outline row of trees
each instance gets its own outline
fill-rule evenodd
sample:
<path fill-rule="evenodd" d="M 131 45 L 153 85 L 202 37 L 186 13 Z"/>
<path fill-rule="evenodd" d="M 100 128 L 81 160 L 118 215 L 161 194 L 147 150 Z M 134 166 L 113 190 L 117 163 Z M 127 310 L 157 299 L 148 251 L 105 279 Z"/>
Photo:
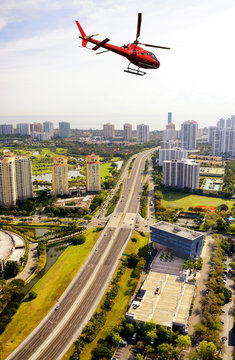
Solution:
<path fill-rule="evenodd" d="M 220 319 L 221 311 L 221 306 L 230 301 L 231 301 L 232 294 L 231 290 L 227 289 L 223 282 L 223 275 L 225 270 L 224 259 L 225 254 L 229 249 L 229 244 L 219 235 L 214 235 L 215 240 L 213 246 L 213 250 L 211 258 L 213 264 L 210 270 L 209 278 L 206 284 L 208 290 L 208 294 L 201 298 L 201 304 L 202 320 L 194 326 L 195 334 L 198 339 L 214 344 L 212 348 L 214 349 L 209 360 L 218 359 L 218 355 L 222 349 L 222 343 L 220 339 L 220 331 L 222 330 L 221 317 Z"/>

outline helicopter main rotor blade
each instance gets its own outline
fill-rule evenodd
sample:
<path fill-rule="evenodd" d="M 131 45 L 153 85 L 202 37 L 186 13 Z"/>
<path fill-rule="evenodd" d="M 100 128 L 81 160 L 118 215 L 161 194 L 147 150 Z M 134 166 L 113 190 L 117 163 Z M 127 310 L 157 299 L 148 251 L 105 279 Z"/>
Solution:
<path fill-rule="evenodd" d="M 141 26 L 142 18 L 142 13 L 138 13 L 138 18 L 137 27 L 136 40 L 134 41 L 138 42 L 138 38 L 140 35 Z"/>
<path fill-rule="evenodd" d="M 171 49 L 169 47 L 165 47 L 148 44 L 140 43 L 138 44 L 143 45 L 145 46 L 157 48 L 166 49 Z"/>

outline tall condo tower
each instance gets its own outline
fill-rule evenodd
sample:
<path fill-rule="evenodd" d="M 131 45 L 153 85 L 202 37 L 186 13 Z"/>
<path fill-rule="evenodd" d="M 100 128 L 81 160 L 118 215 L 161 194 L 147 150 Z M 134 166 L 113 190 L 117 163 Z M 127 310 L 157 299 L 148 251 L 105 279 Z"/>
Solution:
<path fill-rule="evenodd" d="M 149 127 L 148 125 L 140 124 L 141 125 L 137 125 L 137 130 L 136 139 L 138 143 L 145 143 L 149 141 Z"/>
<path fill-rule="evenodd" d="M 97 192 L 101 190 L 100 177 L 100 168 L 99 155 L 95 155 L 93 152 L 91 155 L 87 155 L 86 158 L 86 184 L 87 192 Z"/>
<path fill-rule="evenodd" d="M 68 193 L 68 172 L 67 157 L 61 156 L 59 156 L 54 158 L 54 163 L 52 167 L 52 193 L 54 196 L 59 195 L 63 195 Z"/>
<path fill-rule="evenodd" d="M 168 124 L 172 123 L 172 112 L 168 112 Z"/>
<path fill-rule="evenodd" d="M 25 200 L 25 199 L 33 197 L 32 175 L 32 170 L 31 161 L 29 157 L 25 156 L 15 157 L 15 166 L 16 178 L 17 194 L 17 198 L 20 200 Z"/>
<path fill-rule="evenodd" d="M 60 122 L 59 125 L 59 137 L 63 138 L 67 138 L 70 137 L 70 123 L 66 122 Z"/>
<path fill-rule="evenodd" d="M 49 133 L 50 138 L 52 138 L 54 136 L 53 123 L 54 122 L 47 121 L 45 122 L 43 122 L 43 132 Z"/>
<path fill-rule="evenodd" d="M 10 152 L 9 152 L 5 154 L 5 155 L 0 161 L 0 204 L 3 206 L 12 206 L 16 204 L 17 196 L 16 176 L 15 165 L 15 156 Z"/>
<path fill-rule="evenodd" d="M 115 128 L 113 124 L 109 123 L 105 124 L 103 126 L 103 135 L 105 139 L 114 138 L 115 136 Z"/>
<path fill-rule="evenodd" d="M 192 120 L 187 120 L 189 121 L 185 121 L 181 126 L 181 137 L 182 145 L 183 149 L 189 150 L 193 150 L 196 149 L 197 127 L 198 128 L 197 122 Z"/>
<path fill-rule="evenodd" d="M 132 125 L 128 123 L 127 123 L 123 125 L 123 132 L 124 134 L 123 133 L 124 140 L 131 140 L 132 138 Z"/>

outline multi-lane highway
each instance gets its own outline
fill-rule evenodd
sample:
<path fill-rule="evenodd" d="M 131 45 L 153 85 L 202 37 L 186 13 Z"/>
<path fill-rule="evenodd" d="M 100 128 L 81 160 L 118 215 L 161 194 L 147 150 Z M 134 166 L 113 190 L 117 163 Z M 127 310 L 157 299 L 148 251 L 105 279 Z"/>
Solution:
<path fill-rule="evenodd" d="M 117 266 L 118 260 L 128 241 L 134 228 L 139 206 L 139 201 L 142 190 L 143 171 L 146 158 L 155 150 L 153 149 L 138 154 L 129 178 L 125 178 L 121 197 L 100 238 L 84 265 L 59 301 L 59 308 L 56 312 L 53 308 L 42 322 L 31 334 L 6 360 L 53 360 L 60 359 L 71 344 L 79 335 L 92 314 L 95 310 L 110 281 Z"/>

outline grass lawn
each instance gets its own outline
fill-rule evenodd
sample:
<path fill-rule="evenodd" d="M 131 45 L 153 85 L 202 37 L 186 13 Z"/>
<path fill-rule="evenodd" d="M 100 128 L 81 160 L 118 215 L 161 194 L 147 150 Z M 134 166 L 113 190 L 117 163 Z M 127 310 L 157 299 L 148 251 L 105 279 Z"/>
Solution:
<path fill-rule="evenodd" d="M 4 332 L 0 336 L 0 346 L 1 350 L 0 355 L 0 360 L 4 360 L 31 332 L 40 322 L 48 312 L 55 304 L 83 264 L 101 233 L 91 230 L 86 233 L 86 241 L 84 244 L 76 246 L 69 246 L 62 254 L 50 269 L 35 285 L 32 289 L 34 291 L 38 294 L 37 298 L 28 302 L 26 299 L 21 304 L 18 310 Z"/>
<path fill-rule="evenodd" d="M 101 177 L 102 182 L 105 178 L 105 177 L 109 175 L 111 168 L 111 163 L 109 162 L 105 163 L 101 163 L 100 165 Z"/>
<path fill-rule="evenodd" d="M 163 194 L 163 199 L 161 203 L 164 207 L 179 208 L 183 208 L 181 209 L 186 210 L 190 207 L 204 205 L 209 206 L 213 206 L 217 207 L 221 204 L 225 204 L 230 208 L 235 202 L 234 200 L 228 200 L 215 197 L 204 196 L 196 195 L 184 194 L 176 192 L 171 192 Z"/>
<path fill-rule="evenodd" d="M 92 351 L 96 346 L 98 341 L 101 337 L 103 338 L 110 333 L 110 329 L 116 325 L 120 320 L 121 316 L 125 314 L 129 301 L 130 297 L 129 290 L 127 285 L 132 269 L 126 268 L 122 276 L 121 280 L 119 284 L 120 286 L 118 294 L 116 298 L 114 306 L 113 305 L 112 310 L 107 313 L 107 320 L 105 326 L 101 329 L 96 338 L 92 343 L 86 345 L 80 356 L 80 360 L 90 360 Z M 136 238 L 138 242 L 133 242 L 130 240 L 124 252 L 127 254 L 138 253 L 138 248 L 142 247 L 148 243 L 149 234 L 145 234 L 145 237 L 141 236 L 138 232 L 134 231 L 132 237 Z M 73 344 L 71 347 L 61 360 L 69 360 L 70 356 L 72 355 L 74 350 Z M 99 304 L 99 306 L 97 310 L 101 309 Z M 102 302 L 104 298 L 100 301 Z"/>

